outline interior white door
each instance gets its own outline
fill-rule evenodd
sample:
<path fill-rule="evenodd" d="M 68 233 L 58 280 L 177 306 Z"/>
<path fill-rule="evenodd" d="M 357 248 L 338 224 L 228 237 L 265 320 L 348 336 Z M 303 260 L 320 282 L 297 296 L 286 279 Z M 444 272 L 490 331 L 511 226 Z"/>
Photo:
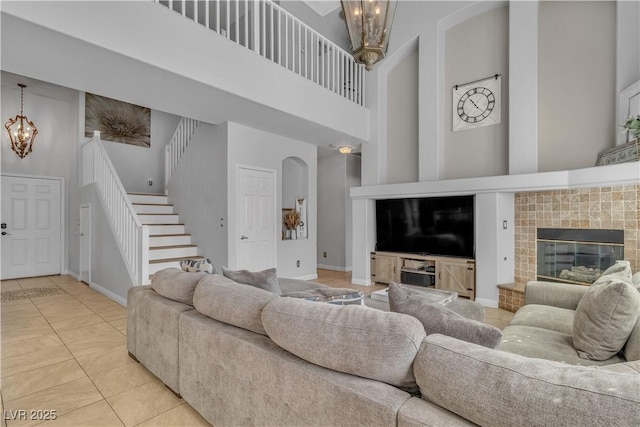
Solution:
<path fill-rule="evenodd" d="M 275 267 L 276 253 L 276 243 L 275 232 L 276 228 L 275 203 L 275 171 L 260 170 L 243 167 L 238 167 L 236 175 L 237 191 L 237 248 L 237 267 L 253 271 L 257 271 L 269 268 Z"/>
<path fill-rule="evenodd" d="M 61 180 L 1 175 L 1 222 L 3 226 L 1 240 L 1 278 L 5 279 L 60 274 L 61 270 Z"/>
<path fill-rule="evenodd" d="M 80 280 L 90 285 L 91 277 L 91 204 L 85 204 L 80 206 L 80 219 L 79 242 L 80 257 L 79 262 L 79 276 Z"/>

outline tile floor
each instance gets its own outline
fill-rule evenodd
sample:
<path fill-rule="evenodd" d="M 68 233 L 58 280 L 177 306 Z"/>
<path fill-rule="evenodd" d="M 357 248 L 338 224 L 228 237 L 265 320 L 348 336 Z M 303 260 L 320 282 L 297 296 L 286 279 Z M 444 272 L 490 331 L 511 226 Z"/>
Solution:
<path fill-rule="evenodd" d="M 205 420 L 183 400 L 178 398 L 145 368 L 128 357 L 126 349 L 126 309 L 86 285 L 68 276 L 51 276 L 47 277 L 0 281 L 3 298 L 1 309 L 1 390 L 3 427 L 26 426 L 40 424 L 57 426 L 210 426 Z M 367 293 L 386 287 L 382 285 L 368 286 L 351 285 L 351 274 L 318 269 L 318 282 L 337 287 L 348 287 Z M 486 322 L 502 328 L 508 323 L 513 314 L 504 310 L 486 308 Z M 56 419 L 52 421 L 41 420 L 51 410 L 56 410 Z"/>

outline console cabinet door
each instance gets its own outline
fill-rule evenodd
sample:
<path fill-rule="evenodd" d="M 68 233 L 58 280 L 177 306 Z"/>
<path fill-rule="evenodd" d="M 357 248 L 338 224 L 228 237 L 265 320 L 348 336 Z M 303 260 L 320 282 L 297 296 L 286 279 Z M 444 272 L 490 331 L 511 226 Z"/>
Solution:
<path fill-rule="evenodd" d="M 373 281 L 377 282 L 386 283 L 393 281 L 398 282 L 397 273 L 397 263 L 398 258 L 394 256 L 376 255 L 372 255 L 371 260 L 372 263 L 371 268 Z"/>
<path fill-rule="evenodd" d="M 475 297 L 475 265 L 464 261 L 444 261 L 440 260 L 436 262 L 436 288 L 446 290 L 458 292 L 458 296 L 467 297 L 474 301 Z"/>

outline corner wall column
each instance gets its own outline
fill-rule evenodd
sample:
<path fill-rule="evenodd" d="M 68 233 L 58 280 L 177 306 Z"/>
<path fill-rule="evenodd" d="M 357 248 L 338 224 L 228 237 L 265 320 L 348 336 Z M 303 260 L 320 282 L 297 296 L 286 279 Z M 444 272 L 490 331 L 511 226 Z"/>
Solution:
<path fill-rule="evenodd" d="M 352 284 L 363 285 L 371 285 L 370 257 L 370 253 L 375 250 L 375 204 L 373 199 L 352 199 L 353 204 L 352 219 L 353 246 L 352 251 L 353 266 L 352 275 Z"/>

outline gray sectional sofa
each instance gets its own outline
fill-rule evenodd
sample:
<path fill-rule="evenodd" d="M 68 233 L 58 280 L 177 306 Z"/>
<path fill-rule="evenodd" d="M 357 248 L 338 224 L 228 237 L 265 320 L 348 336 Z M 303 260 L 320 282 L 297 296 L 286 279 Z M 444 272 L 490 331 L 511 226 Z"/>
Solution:
<path fill-rule="evenodd" d="M 284 297 L 250 286 L 237 283 L 223 276 L 175 271 L 155 276 L 151 286 L 131 288 L 128 297 L 127 347 L 130 353 L 215 426 L 267 425 L 278 426 L 294 425 L 423 426 L 483 425 L 492 426 L 545 425 L 640 426 L 640 376 L 636 361 L 595 368 L 527 357 L 511 352 L 491 349 L 437 334 L 426 336 L 423 325 L 411 316 L 359 306 L 339 306 Z M 324 286 L 312 282 L 279 279 L 282 295 Z"/>

